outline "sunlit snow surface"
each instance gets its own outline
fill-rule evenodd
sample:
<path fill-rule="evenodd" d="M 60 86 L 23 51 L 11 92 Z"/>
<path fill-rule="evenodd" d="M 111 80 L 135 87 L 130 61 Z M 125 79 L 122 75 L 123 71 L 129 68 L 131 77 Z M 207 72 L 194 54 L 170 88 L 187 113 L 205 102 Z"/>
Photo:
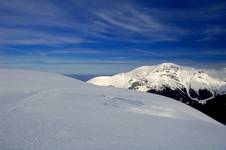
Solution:
<path fill-rule="evenodd" d="M 194 109 L 179 102 L 157 95 L 133 91 L 118 89 L 107 87 L 99 87 L 87 84 L 77 80 L 60 75 L 39 72 L 15 70 L 0 70 L 0 150 L 141 150 L 160 149 L 173 150 L 177 149 L 181 150 L 185 149 L 189 150 L 193 149 L 226 150 L 226 127 L 222 125 L 205 115 Z"/>

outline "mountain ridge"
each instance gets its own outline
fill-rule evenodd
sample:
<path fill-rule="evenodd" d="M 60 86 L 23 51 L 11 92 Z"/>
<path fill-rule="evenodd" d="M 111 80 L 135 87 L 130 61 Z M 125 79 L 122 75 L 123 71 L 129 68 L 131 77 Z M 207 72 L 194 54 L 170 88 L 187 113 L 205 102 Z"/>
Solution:
<path fill-rule="evenodd" d="M 205 71 L 189 67 L 180 66 L 173 63 L 163 63 L 163 64 L 152 66 L 145 66 L 139 67 L 133 70 L 126 73 L 121 73 L 111 76 L 97 77 L 87 81 L 89 83 L 102 86 L 111 86 L 119 88 L 123 88 L 141 91 L 157 94 L 169 97 L 190 105 L 193 106 L 204 105 L 208 103 L 208 101 L 214 101 L 218 104 L 216 106 L 224 105 L 225 101 L 220 100 L 216 101 L 226 94 L 226 82 L 220 79 L 208 75 Z M 226 123 L 226 117 L 222 117 L 219 121 Z M 215 108 L 207 115 L 211 115 L 216 109 Z M 222 112 L 226 116 L 226 113 L 223 109 Z M 201 106 L 197 108 L 202 108 Z M 198 109 L 201 111 L 203 109 Z"/>
<path fill-rule="evenodd" d="M 171 63 L 164 63 L 159 65 L 153 66 L 143 66 L 126 73 L 120 73 L 113 76 L 96 77 L 86 82 L 98 85 L 108 86 L 112 86 L 120 88 L 126 88 L 135 89 L 141 91 L 147 91 L 152 89 L 163 90 L 166 86 L 172 89 L 180 89 L 185 88 L 187 95 L 193 100 L 201 102 L 199 103 L 204 103 L 213 97 L 211 96 L 207 98 L 203 99 L 199 99 L 192 97 L 190 93 L 190 89 L 194 90 L 198 95 L 198 91 L 204 89 L 208 89 L 213 95 L 218 94 L 222 95 L 225 91 L 226 83 L 220 79 L 214 78 L 210 76 L 202 70 L 197 70 L 192 68 L 184 67 Z"/>

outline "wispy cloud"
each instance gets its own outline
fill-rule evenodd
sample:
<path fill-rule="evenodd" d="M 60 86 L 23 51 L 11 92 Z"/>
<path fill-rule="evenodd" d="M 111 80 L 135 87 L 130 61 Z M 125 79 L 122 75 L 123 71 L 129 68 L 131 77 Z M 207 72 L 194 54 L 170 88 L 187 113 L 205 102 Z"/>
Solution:
<path fill-rule="evenodd" d="M 76 44 L 91 41 L 83 36 L 74 34 L 70 34 L 70 31 L 75 32 L 82 29 L 77 26 L 81 25 L 81 24 L 67 18 L 71 17 L 67 14 L 65 14 L 64 10 L 61 9 L 58 4 L 50 0 L 33 1 L 29 0 L 12 0 L 8 1 L 0 1 L 0 45 L 16 45 L 14 44 L 23 45 L 34 45 L 32 44 L 41 45 L 45 45 L 68 44 L 72 43 Z M 60 30 L 58 31 L 65 30 L 66 28 L 66 32 L 54 32 Z"/>
<path fill-rule="evenodd" d="M 9 32 L 9 29 L 5 29 L 5 27 L 9 27 L 14 30 L 18 30 L 16 34 L 12 35 L 15 40 L 11 43 L 26 44 L 48 44 L 48 42 L 54 44 L 66 42 L 72 43 L 73 42 L 77 43 L 84 41 L 84 37 L 88 40 L 95 38 L 109 40 L 140 42 L 149 41 L 147 42 L 163 41 L 178 40 L 178 34 L 182 32 L 182 30 L 175 26 L 166 26 L 162 23 L 156 20 L 156 18 L 140 7 L 136 6 L 132 3 L 122 2 L 122 6 L 116 3 L 112 3 L 112 8 L 107 5 L 99 7 L 96 6 L 90 7 L 81 11 L 78 7 L 85 7 L 85 3 L 83 3 L 78 6 L 75 4 L 70 8 L 74 8 L 74 12 L 65 10 L 59 3 L 55 3 L 50 0 L 40 1 L 20 0 L 22 1 L 14 0 L 10 1 L 1 1 L 0 4 L 0 20 L 1 18 L 0 29 L 7 30 L 1 33 L 1 45 L 11 40 Z M 83 39 L 83 40 L 76 40 L 66 36 L 59 38 L 60 36 L 50 37 L 51 31 L 45 29 L 49 28 L 58 28 L 58 30 L 68 30 L 65 32 L 73 32 L 77 39 Z M 24 38 L 21 28 L 29 28 L 30 32 L 30 42 Z M 34 32 L 45 33 L 38 39 Z M 20 36 L 18 32 L 22 33 Z M 70 6 L 70 3 L 66 4 Z"/>
<path fill-rule="evenodd" d="M 189 49 L 171 50 L 163 50 L 145 49 L 131 49 L 131 51 L 137 55 L 141 56 L 143 55 L 153 57 L 163 58 L 170 57 L 180 57 L 180 56 L 184 58 L 184 57 L 189 56 L 194 56 L 194 54 L 197 56 L 225 56 L 226 54 L 226 49 L 217 49 L 205 50 Z M 167 57 L 166 55 L 167 52 Z M 195 50 L 195 53 L 194 52 Z"/>
<path fill-rule="evenodd" d="M 158 21 L 154 16 L 147 12 L 147 10 L 129 4 L 123 4 L 125 5 L 120 5 L 112 6 L 111 8 L 103 9 L 93 13 L 100 18 L 100 22 L 101 20 L 105 26 L 103 26 L 116 31 L 117 32 L 113 34 L 117 34 L 122 37 L 123 36 L 127 37 L 127 40 L 131 40 L 131 38 L 135 38 L 132 40 L 135 41 L 137 35 L 142 43 L 142 41 L 148 41 L 150 41 L 148 42 L 155 41 L 173 41 L 177 40 L 184 31 L 178 27 L 170 25 L 166 26 L 163 22 Z"/>
<path fill-rule="evenodd" d="M 202 41 L 200 42 L 205 41 L 225 41 L 226 39 L 224 37 L 226 33 L 226 26 L 224 27 L 225 26 L 210 25 L 212 26 L 208 26 L 207 29 L 206 29 L 201 33 L 203 36 L 202 38 L 197 40 L 198 41 Z"/>
<path fill-rule="evenodd" d="M 27 29 L 18 29 L 4 28 L 0 28 L 1 35 L 0 38 L 0 45 L 46 45 L 67 44 L 74 43 L 72 44 L 79 43 L 85 43 L 90 42 L 92 41 L 81 37 L 77 37 L 73 35 L 61 34 L 56 33 L 52 32 L 46 32 L 37 30 Z"/>
<path fill-rule="evenodd" d="M 225 2 L 204 6 L 201 8 L 187 9 L 183 10 L 179 9 L 174 9 L 170 10 L 162 8 L 154 7 L 150 9 L 133 2 L 123 1 L 119 3 L 112 1 L 108 3 L 96 0 L 94 5 L 89 1 L 66 1 L 62 4 L 49 0 L 34 1 L 30 0 L 12 0 L 10 1 L 0 1 L 0 27 L 1 33 L 0 38 L 0 44 L 9 43 L 10 39 L 12 43 L 25 44 L 49 44 L 76 43 L 81 43 L 87 41 L 93 41 L 93 39 L 134 42 L 145 42 L 174 41 L 180 41 L 185 37 L 194 33 L 199 34 L 200 38 L 193 38 L 197 41 L 202 41 L 216 39 L 216 34 L 220 34 L 225 33 L 225 27 L 213 28 L 209 26 L 203 26 L 196 28 L 188 28 L 181 26 L 180 22 L 185 22 L 197 21 L 195 22 L 205 21 L 205 18 L 214 19 L 222 15 L 221 11 L 225 8 L 226 4 Z M 64 34 L 53 34 L 49 28 L 54 28 L 58 30 L 62 30 L 66 33 L 72 33 L 74 37 Z M 24 31 L 20 30 L 23 28 L 31 30 L 25 34 L 30 36 L 29 40 L 24 38 Z M 10 31 L 4 27 L 11 28 L 18 33 L 17 34 L 11 35 L 6 32 Z M 34 35 L 42 32 L 42 35 Z"/>
<path fill-rule="evenodd" d="M 130 6 L 127 6 L 121 10 L 115 9 L 111 11 L 107 11 L 107 10 L 100 12 L 95 13 L 105 21 L 111 24 L 122 28 L 130 31 L 143 33 L 144 32 L 155 32 L 163 29 L 162 25 L 160 24 L 152 18 L 144 13 L 142 13 L 134 8 Z"/>

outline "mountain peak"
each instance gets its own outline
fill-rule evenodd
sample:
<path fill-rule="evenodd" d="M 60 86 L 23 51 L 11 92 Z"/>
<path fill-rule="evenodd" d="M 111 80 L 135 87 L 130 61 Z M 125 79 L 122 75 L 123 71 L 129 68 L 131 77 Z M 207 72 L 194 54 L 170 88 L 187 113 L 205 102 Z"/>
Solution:
<path fill-rule="evenodd" d="M 130 73 L 137 75 L 137 74 L 141 74 L 145 75 L 144 74 L 148 75 L 149 73 L 154 71 L 155 72 L 161 72 L 173 70 L 173 72 L 178 70 L 182 67 L 176 64 L 172 63 L 168 62 L 170 63 L 163 63 L 158 65 L 150 66 L 142 66 L 135 69 L 129 72 L 132 72 Z"/>
<path fill-rule="evenodd" d="M 161 72 L 168 71 L 166 72 L 170 71 L 171 73 L 171 71 L 175 72 L 179 70 L 180 69 L 182 68 L 180 66 L 173 63 L 163 63 L 161 64 L 156 66 L 156 68 L 154 70 L 157 72 Z"/>
<path fill-rule="evenodd" d="M 168 88 L 173 90 L 178 89 L 186 93 L 189 98 L 195 101 L 205 102 L 217 94 L 223 94 L 218 90 L 223 86 L 225 86 L 225 82 L 210 76 L 204 72 L 193 68 L 185 67 L 177 65 L 173 63 L 161 63 L 163 64 L 152 66 L 146 66 L 140 67 L 131 71 L 127 73 L 120 74 L 110 77 L 97 77 L 88 81 L 88 82 L 93 84 L 100 85 L 108 86 L 110 85 L 115 87 L 124 88 L 135 89 L 141 91 L 148 91 L 153 90 L 162 91 Z M 209 92 L 208 98 L 201 98 L 200 93 L 203 90 L 208 90 Z"/>
<path fill-rule="evenodd" d="M 179 65 L 169 62 L 165 63 L 163 63 L 158 66 L 177 66 Z"/>

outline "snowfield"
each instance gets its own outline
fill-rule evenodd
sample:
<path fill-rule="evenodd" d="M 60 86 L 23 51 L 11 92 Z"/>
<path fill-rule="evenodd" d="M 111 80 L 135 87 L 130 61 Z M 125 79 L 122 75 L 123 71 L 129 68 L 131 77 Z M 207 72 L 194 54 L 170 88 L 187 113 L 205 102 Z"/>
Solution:
<path fill-rule="evenodd" d="M 198 150 L 226 150 L 226 127 L 200 112 L 182 103 L 157 95 L 123 89 L 118 89 L 110 87 L 100 87 L 92 85 L 61 75 L 32 71 L 13 70 L 1 69 L 0 72 L 0 150 L 146 150 L 154 149 L 167 150 L 189 150 L 193 149 Z"/>

